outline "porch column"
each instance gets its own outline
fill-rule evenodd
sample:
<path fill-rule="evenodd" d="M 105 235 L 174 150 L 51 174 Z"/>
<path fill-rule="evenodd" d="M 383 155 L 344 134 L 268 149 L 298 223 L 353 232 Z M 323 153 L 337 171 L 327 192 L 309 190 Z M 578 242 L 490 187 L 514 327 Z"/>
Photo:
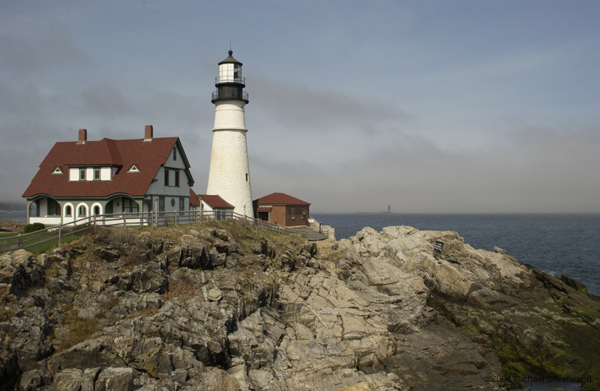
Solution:
<path fill-rule="evenodd" d="M 138 216 L 140 219 L 140 223 L 142 223 L 143 216 L 144 210 L 144 201 L 142 198 L 141 200 L 137 199 L 135 200 L 134 200 L 138 206 L 139 215 Z"/>
<path fill-rule="evenodd" d="M 27 200 L 26 217 L 26 224 L 29 224 L 30 222 L 30 209 L 32 201 L 28 200 Z"/>

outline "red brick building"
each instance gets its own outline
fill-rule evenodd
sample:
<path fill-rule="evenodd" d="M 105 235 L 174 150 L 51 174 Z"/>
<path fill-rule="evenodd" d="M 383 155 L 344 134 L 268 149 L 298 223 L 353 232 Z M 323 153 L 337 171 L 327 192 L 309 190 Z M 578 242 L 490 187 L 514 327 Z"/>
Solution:
<path fill-rule="evenodd" d="M 311 204 L 299 199 L 283 193 L 273 193 L 253 201 L 253 205 L 255 213 L 255 217 L 267 222 L 284 226 L 305 226 L 309 225 L 308 221 L 309 217 L 309 208 Z"/>

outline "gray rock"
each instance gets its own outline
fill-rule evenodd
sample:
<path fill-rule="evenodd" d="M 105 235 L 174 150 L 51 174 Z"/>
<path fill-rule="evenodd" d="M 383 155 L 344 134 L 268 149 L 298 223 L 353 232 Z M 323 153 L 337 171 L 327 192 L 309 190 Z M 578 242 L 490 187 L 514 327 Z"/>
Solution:
<path fill-rule="evenodd" d="M 63 370 L 55 375 L 54 380 L 54 387 L 56 390 L 75 391 L 81 391 L 84 379 L 82 370 L 73 368 Z"/>
<path fill-rule="evenodd" d="M 10 294 L 18 294 L 25 289 L 38 284 L 42 281 L 44 274 L 44 269 L 37 259 L 29 252 L 25 250 L 18 250 L 13 252 L 0 255 L 0 283 L 4 288 L 2 291 L 4 296 Z"/>
<path fill-rule="evenodd" d="M 164 271 L 155 264 L 148 265 L 141 265 L 135 267 L 131 274 L 131 290 L 137 293 L 145 293 L 150 292 L 161 293 L 165 292 L 167 284 L 167 279 Z"/>
<path fill-rule="evenodd" d="M 121 253 L 119 249 L 108 247 L 104 247 L 99 249 L 96 253 L 97 256 L 101 259 L 109 262 L 113 262 L 119 259 L 121 255 Z"/>
<path fill-rule="evenodd" d="M 131 391 L 133 388 L 133 368 L 122 368 L 110 367 L 102 370 L 95 381 L 95 391 Z"/>
<path fill-rule="evenodd" d="M 221 252 L 216 248 L 214 247 L 209 250 L 210 266 L 213 267 L 224 266 L 226 261 L 227 256 L 227 252 Z"/>
<path fill-rule="evenodd" d="M 217 301 L 221 300 L 222 296 L 222 292 L 218 289 L 214 288 L 208 291 L 208 299 L 211 301 Z"/>
<path fill-rule="evenodd" d="M 205 374 L 203 380 L 203 385 L 205 390 L 210 391 L 239 391 L 240 385 L 236 379 L 236 378 L 230 375 L 226 372 L 218 368 L 209 368 Z"/>
<path fill-rule="evenodd" d="M 22 375 L 19 384 L 19 391 L 31 391 L 36 389 L 44 385 L 44 373 L 40 370 L 29 370 Z"/>

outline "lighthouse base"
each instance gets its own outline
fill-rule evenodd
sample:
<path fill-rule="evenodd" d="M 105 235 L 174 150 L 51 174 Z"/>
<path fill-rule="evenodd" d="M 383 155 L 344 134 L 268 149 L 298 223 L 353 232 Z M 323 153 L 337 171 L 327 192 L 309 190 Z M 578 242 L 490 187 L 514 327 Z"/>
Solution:
<path fill-rule="evenodd" d="M 209 174 L 207 192 L 210 195 L 218 195 L 230 204 L 234 206 L 234 213 L 242 214 L 246 216 L 253 217 L 250 175 L 249 168 L 246 135 L 246 130 L 214 130 Z"/>

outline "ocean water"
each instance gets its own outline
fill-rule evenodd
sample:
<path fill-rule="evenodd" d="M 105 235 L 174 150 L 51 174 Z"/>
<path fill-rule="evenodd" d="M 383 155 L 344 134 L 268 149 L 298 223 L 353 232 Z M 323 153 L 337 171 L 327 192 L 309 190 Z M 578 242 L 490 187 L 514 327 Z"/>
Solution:
<path fill-rule="evenodd" d="M 0 220 L 5 221 L 9 220 L 11 221 L 15 221 L 18 223 L 23 223 L 26 219 L 26 203 L 9 203 L 0 201 Z"/>
<path fill-rule="evenodd" d="M 440 214 L 396 214 L 390 213 L 320 214 L 310 214 L 321 223 L 336 228 L 336 239 L 349 238 L 365 227 L 371 227 L 380 232 L 383 227 L 404 225 L 423 230 L 456 231 L 472 247 L 493 251 L 494 246 L 502 248 L 522 263 L 528 264 L 559 277 L 564 274 L 574 278 L 586 285 L 590 293 L 600 296 L 600 214 Z"/>

